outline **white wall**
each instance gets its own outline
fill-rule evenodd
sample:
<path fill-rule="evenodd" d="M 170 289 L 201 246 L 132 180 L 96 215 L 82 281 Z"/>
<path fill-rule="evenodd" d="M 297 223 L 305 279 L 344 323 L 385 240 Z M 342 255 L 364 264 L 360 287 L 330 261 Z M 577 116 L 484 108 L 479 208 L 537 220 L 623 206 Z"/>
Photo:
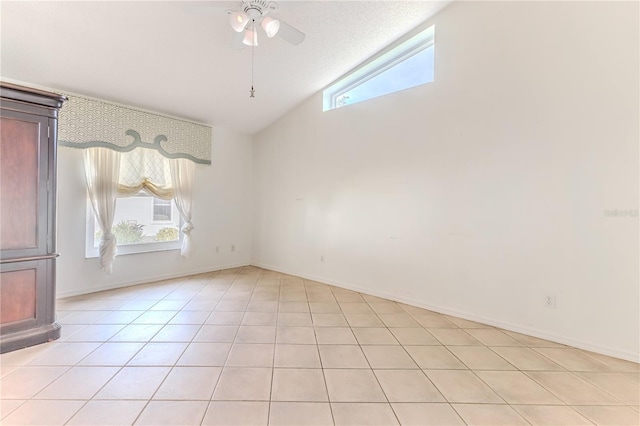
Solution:
<path fill-rule="evenodd" d="M 638 217 L 605 217 L 605 209 L 638 209 L 639 71 L 638 2 L 456 2 L 435 16 L 436 34 L 435 81 L 427 85 L 323 114 L 321 92 L 313 96 L 254 138 L 254 264 L 340 285 L 628 359 L 639 359 Z M 545 295 L 557 296 L 557 308 L 545 308 Z"/>
<path fill-rule="evenodd" d="M 81 150 L 63 147 L 58 149 L 58 251 L 60 255 L 57 264 L 57 297 L 62 297 L 155 280 L 160 278 L 181 276 L 246 264 L 250 262 L 251 238 L 252 137 L 230 130 L 214 127 L 212 166 L 196 165 L 193 209 L 193 252 L 189 258 L 180 257 L 179 250 L 119 256 L 114 261 L 112 275 L 101 272 L 98 259 L 85 259 L 86 188 L 84 179 Z M 235 252 L 231 252 L 231 244 L 235 244 Z M 215 253 L 218 245 L 220 253 Z"/>

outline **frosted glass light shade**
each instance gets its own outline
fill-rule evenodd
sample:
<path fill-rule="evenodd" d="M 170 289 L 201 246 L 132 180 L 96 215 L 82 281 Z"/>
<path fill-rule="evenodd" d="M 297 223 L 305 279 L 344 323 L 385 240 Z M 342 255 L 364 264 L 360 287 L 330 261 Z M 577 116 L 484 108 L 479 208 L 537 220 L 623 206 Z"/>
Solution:
<path fill-rule="evenodd" d="M 242 43 L 248 46 L 258 46 L 257 36 L 257 32 L 253 29 L 248 29 L 245 31 L 245 35 Z"/>
<path fill-rule="evenodd" d="M 279 29 L 280 25 L 280 21 L 276 19 L 274 19 L 268 16 L 267 16 L 262 19 L 261 25 L 263 29 L 269 38 L 270 38 L 276 35 Z"/>
<path fill-rule="evenodd" d="M 248 15 L 244 12 L 232 12 L 230 15 L 230 24 L 234 31 L 238 32 L 242 32 L 246 26 L 249 20 Z"/>

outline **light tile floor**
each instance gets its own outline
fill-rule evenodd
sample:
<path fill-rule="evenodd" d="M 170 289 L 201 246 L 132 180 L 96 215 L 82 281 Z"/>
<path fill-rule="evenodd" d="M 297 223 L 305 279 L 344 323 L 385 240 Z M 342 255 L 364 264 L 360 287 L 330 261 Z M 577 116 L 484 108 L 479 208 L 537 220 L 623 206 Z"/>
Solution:
<path fill-rule="evenodd" d="M 58 341 L 4 354 L 0 358 L 1 424 L 92 425 L 102 424 L 183 425 L 327 425 L 464 425 L 640 425 L 640 365 L 362 294 L 254 267 L 244 267 L 59 300 L 57 309 L 63 335 Z"/>

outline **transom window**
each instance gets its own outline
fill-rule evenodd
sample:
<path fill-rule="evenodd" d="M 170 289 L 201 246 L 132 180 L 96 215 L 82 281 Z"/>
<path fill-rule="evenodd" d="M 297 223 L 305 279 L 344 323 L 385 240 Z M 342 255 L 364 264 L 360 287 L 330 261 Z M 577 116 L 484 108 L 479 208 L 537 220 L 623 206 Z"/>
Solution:
<path fill-rule="evenodd" d="M 434 81 L 434 26 L 430 27 L 391 45 L 333 84 L 323 92 L 323 111 L 329 110 L 360 102 Z"/>

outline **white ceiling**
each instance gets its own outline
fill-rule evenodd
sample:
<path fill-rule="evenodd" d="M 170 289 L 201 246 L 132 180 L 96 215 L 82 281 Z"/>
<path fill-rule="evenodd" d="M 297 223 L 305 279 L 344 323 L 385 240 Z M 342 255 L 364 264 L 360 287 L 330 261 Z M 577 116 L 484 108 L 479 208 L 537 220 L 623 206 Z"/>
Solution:
<path fill-rule="evenodd" d="M 79 93 L 214 125 L 255 133 L 266 127 L 299 103 L 433 15 L 451 1 L 279 1 L 279 17 L 307 34 L 303 44 L 294 46 L 277 37 L 272 39 L 262 38 L 255 50 L 255 99 L 248 98 L 251 81 L 251 48 L 235 50 L 229 46 L 235 34 L 229 27 L 227 14 L 195 15 L 184 12 L 185 2 L 171 1 L 57 1 L 37 2 L 1 0 L 0 5 L 1 43 L 0 72 L 1 78 Z M 202 2 L 206 4 L 219 3 L 221 10 L 230 2 Z"/>

